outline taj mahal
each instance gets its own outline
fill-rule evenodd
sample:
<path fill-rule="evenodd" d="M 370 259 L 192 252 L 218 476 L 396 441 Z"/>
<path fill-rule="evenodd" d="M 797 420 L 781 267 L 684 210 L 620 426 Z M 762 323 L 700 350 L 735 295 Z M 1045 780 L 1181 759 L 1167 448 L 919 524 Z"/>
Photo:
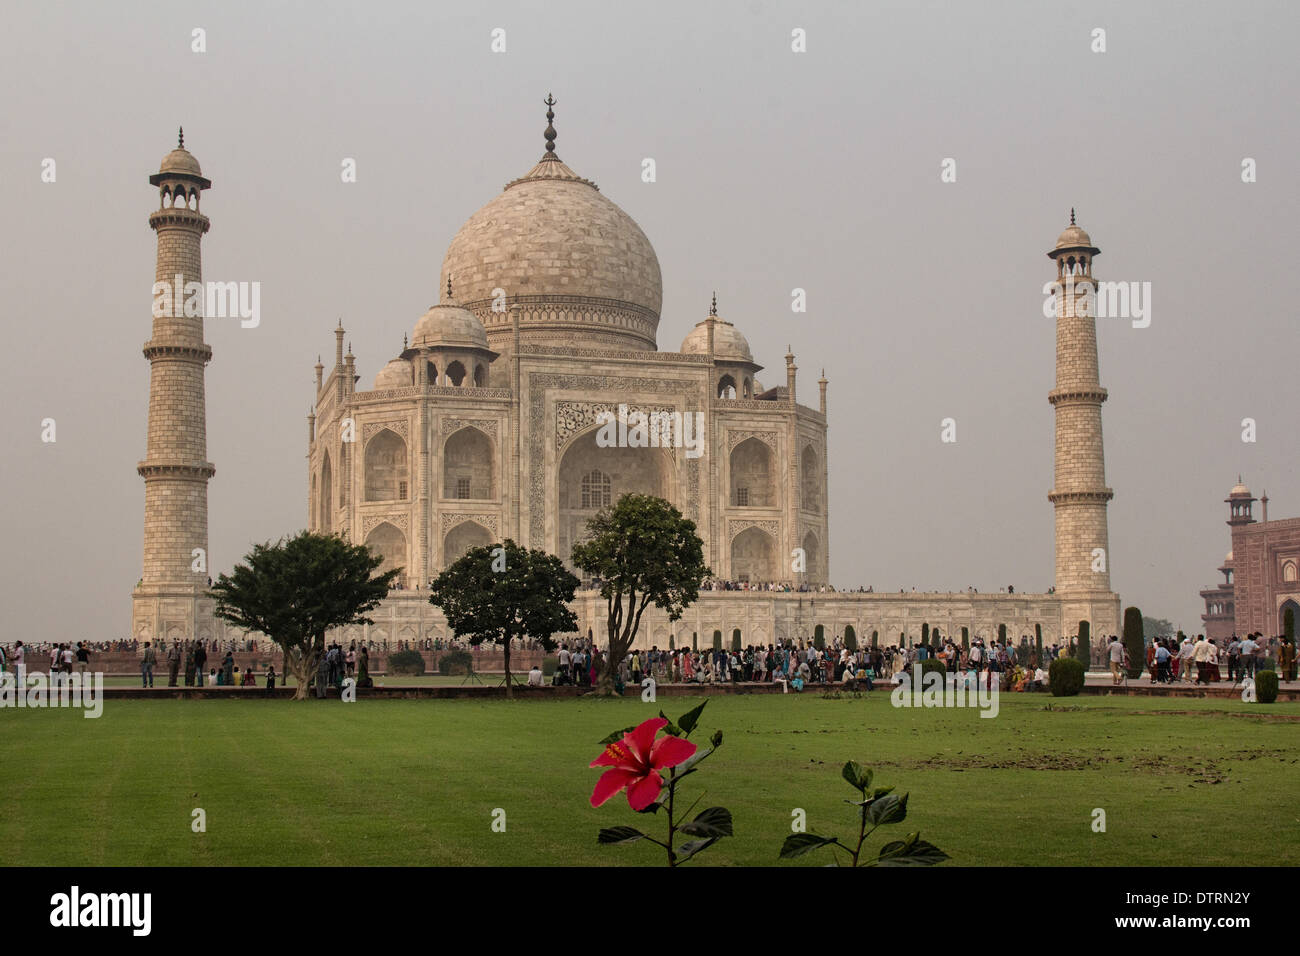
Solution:
<path fill-rule="evenodd" d="M 363 377 L 341 321 L 333 331 L 333 362 L 315 364 L 315 388 L 306 425 L 305 519 L 310 530 L 339 534 L 382 555 L 384 569 L 401 568 L 400 584 L 371 616 L 373 624 L 340 630 L 339 639 L 419 640 L 451 637 L 440 611 L 428 603 L 428 581 L 470 548 L 507 539 L 569 559 L 590 518 L 629 491 L 663 497 L 696 523 L 708 565 L 729 590 L 705 590 L 678 622 L 649 607 L 642 622 L 638 645 L 706 646 L 719 634 L 751 644 L 853 633 L 889 644 L 919 638 L 923 627 L 973 637 L 1040 635 L 1045 642 L 1068 641 L 1087 620 L 1094 634 L 1118 633 L 1121 601 L 1111 588 L 1105 477 L 1095 319 L 1080 307 L 1098 249 L 1073 219 L 1051 249 L 1056 289 L 1055 476 L 1048 500 L 1055 510 L 1055 588 L 1048 593 L 863 593 L 832 590 L 827 377 L 818 377 L 814 402 L 802 405 L 793 348 L 774 369 L 756 362 L 738 315 L 727 319 L 726 295 L 701 290 L 701 319 L 673 352 L 659 348 L 662 275 L 653 245 L 631 216 L 557 155 L 553 102 L 548 96 L 544 154 L 473 215 L 450 240 L 437 282 L 439 301 L 413 320 L 367 317 L 403 334 L 403 350 Z M 207 485 L 217 471 L 207 459 L 204 318 L 156 314 L 144 353 L 151 370 L 146 452 L 137 469 L 145 484 L 143 575 L 132 595 L 132 634 L 143 640 L 234 637 L 233 628 L 214 618 L 206 571 L 193 557 L 208 547 Z M 157 236 L 156 279 L 202 282 L 201 243 L 211 223 L 200 207 L 211 184 L 182 140 L 150 178 L 160 200 L 149 221 Z M 629 421 L 699 421 L 698 444 L 599 441 L 601 426 L 615 414 Z M 588 587 L 574 601 L 580 628 L 603 644 L 604 600 Z M 289 516 L 273 538 L 302 526 Z"/>

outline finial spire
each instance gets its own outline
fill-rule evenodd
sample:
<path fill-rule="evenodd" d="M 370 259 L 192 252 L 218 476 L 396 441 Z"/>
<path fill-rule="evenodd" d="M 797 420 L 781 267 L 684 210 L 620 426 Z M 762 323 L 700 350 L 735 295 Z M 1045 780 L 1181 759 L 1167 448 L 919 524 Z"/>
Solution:
<path fill-rule="evenodd" d="M 717 308 L 716 291 L 714 291 L 712 295 L 712 301 L 709 313 L 710 317 L 711 316 L 717 317 Z"/>
<path fill-rule="evenodd" d="M 178 127 L 178 148 L 184 149 L 183 131 L 183 127 Z"/>
<path fill-rule="evenodd" d="M 408 346 L 408 340 L 407 335 L 404 331 L 403 340 L 403 351 L 407 350 Z"/>
<path fill-rule="evenodd" d="M 452 279 L 449 273 L 447 279 L 446 294 L 449 301 L 453 298 L 452 285 Z"/>
<path fill-rule="evenodd" d="M 549 107 L 546 114 L 548 124 L 544 134 L 547 144 L 545 153 L 543 157 L 544 160 L 558 160 L 558 156 L 555 151 L 555 142 L 557 134 L 553 125 L 554 113 L 552 108 L 557 103 L 548 91 L 548 96 L 544 103 Z"/>
<path fill-rule="evenodd" d="M 1076 225 L 1075 216 L 1075 210 L 1072 206 L 1070 216 L 1070 225 Z"/>

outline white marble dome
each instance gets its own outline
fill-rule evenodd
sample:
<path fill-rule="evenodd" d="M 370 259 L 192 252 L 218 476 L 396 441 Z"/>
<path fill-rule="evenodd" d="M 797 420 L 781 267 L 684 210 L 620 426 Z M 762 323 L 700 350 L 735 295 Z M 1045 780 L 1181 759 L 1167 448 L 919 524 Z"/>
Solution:
<path fill-rule="evenodd" d="M 714 322 L 714 355 L 716 360 L 733 361 L 753 364 L 754 360 L 747 339 L 729 322 L 719 319 Z M 706 354 L 708 340 L 707 319 L 696 325 L 683 341 L 680 352 L 687 354 Z"/>
<path fill-rule="evenodd" d="M 163 174 L 176 173 L 191 175 L 201 177 L 201 168 L 196 158 L 187 150 L 182 147 L 178 147 L 167 154 L 161 162 L 159 171 Z"/>
<path fill-rule="evenodd" d="M 387 363 L 376 376 L 373 387 L 377 390 L 403 388 L 413 385 L 413 367 L 407 359 L 397 358 Z"/>
<path fill-rule="evenodd" d="M 411 344 L 414 348 L 427 348 L 443 345 L 488 349 L 488 341 L 483 325 L 473 313 L 457 305 L 445 303 L 431 307 L 416 323 Z"/>
<path fill-rule="evenodd" d="M 552 299 L 557 309 L 630 309 L 656 324 L 662 302 L 661 270 L 654 249 L 635 221 L 593 185 L 556 158 L 539 161 L 525 176 L 508 184 L 503 192 L 472 215 L 452 240 L 442 265 L 442 277 L 454 276 L 457 300 L 480 315 L 498 288 L 505 291 L 508 301 L 523 300 L 527 308 L 546 309 Z"/>

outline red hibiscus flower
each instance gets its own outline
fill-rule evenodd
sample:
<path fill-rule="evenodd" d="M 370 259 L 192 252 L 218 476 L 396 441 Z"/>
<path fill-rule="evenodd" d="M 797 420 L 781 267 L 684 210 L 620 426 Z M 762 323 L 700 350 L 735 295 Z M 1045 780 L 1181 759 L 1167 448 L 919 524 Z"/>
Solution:
<path fill-rule="evenodd" d="M 668 736 L 655 739 L 657 732 L 669 722 L 663 718 L 652 718 L 625 734 L 622 740 L 609 744 L 601 755 L 591 763 L 590 767 L 610 767 L 597 782 L 590 801 L 593 807 L 598 807 L 626 788 L 629 805 L 633 811 L 642 811 L 657 798 L 663 785 L 659 771 L 677 766 L 696 753 L 696 745 L 680 737 Z"/>

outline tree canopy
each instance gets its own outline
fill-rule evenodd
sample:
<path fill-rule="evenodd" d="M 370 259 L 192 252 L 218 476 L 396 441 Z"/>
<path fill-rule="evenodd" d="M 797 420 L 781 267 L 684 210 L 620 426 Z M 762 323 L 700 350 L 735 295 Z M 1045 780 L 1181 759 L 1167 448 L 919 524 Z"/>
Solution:
<path fill-rule="evenodd" d="M 679 619 L 685 609 L 697 600 L 701 582 L 713 573 L 703 561 L 703 544 L 696 531 L 696 525 L 666 500 L 649 495 L 625 494 L 611 507 L 602 510 L 588 522 L 589 539 L 573 548 L 573 563 L 598 581 L 600 593 L 607 603 L 608 663 L 601 676 L 601 693 L 612 693 L 613 676 L 635 639 L 644 609 L 651 604 L 666 611 L 671 622 Z"/>
<path fill-rule="evenodd" d="M 348 625 L 373 623 L 365 614 L 376 607 L 385 596 L 401 568 L 375 575 L 384 560 L 363 545 L 351 545 L 340 537 L 304 531 L 291 538 L 259 544 L 228 574 L 221 574 L 211 591 L 216 601 L 216 616 L 244 630 L 260 632 L 282 647 L 298 682 L 296 699 L 305 699 L 312 675 L 324 650 L 324 636 L 329 629 Z"/>
<path fill-rule="evenodd" d="M 442 572 L 431 584 L 430 603 L 440 608 L 454 633 L 475 645 L 485 642 L 501 644 L 504 648 L 507 697 L 513 696 L 510 675 L 510 650 L 513 639 L 530 638 L 539 641 L 548 652 L 556 646 L 552 635 L 577 630 L 576 616 L 568 606 L 580 582 L 557 557 L 542 550 L 523 548 L 508 538 L 504 543 L 473 548 Z"/>

